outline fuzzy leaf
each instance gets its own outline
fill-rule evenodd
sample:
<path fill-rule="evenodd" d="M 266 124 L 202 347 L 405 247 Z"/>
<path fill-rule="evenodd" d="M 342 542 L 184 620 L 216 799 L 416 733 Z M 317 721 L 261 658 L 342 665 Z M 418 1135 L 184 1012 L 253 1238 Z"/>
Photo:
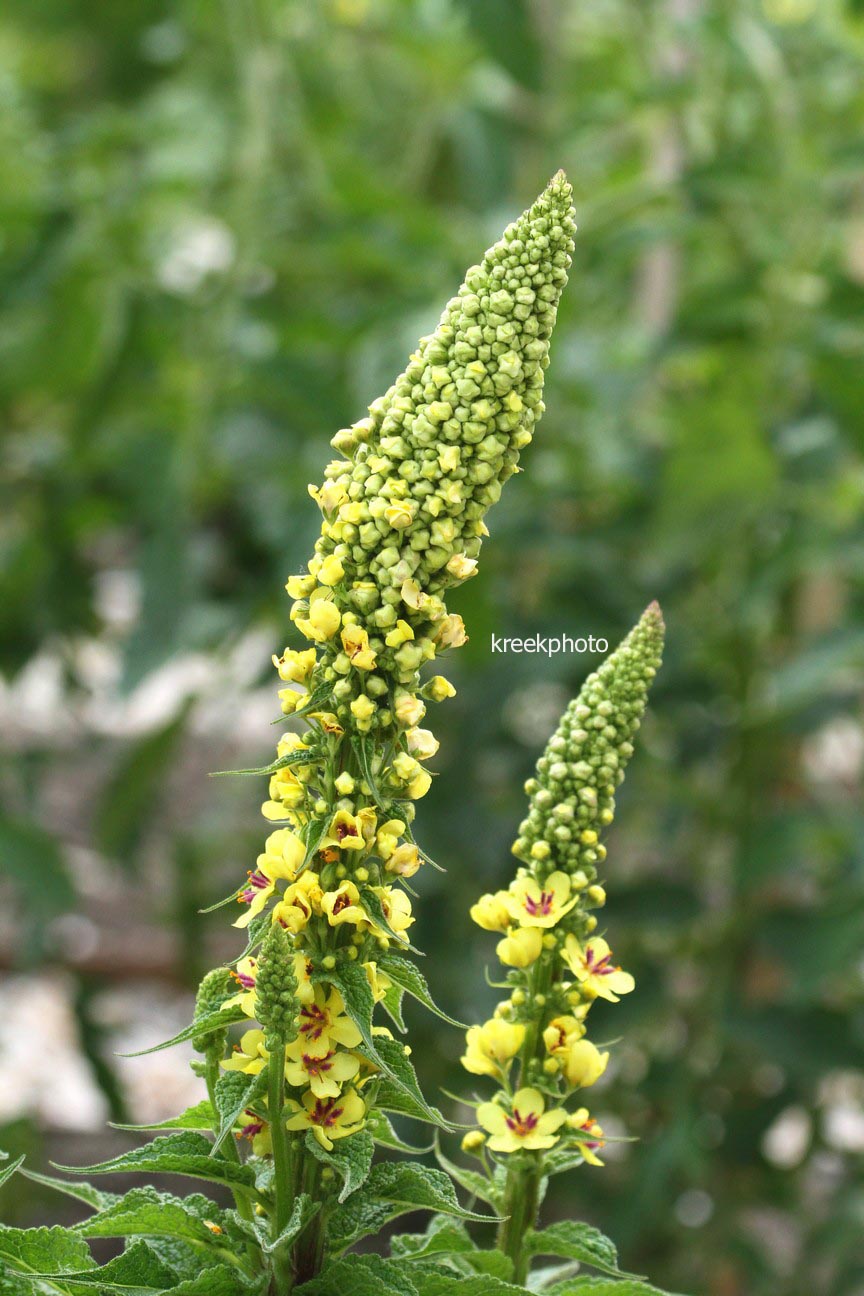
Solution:
<path fill-rule="evenodd" d="M 17 1172 L 24 1162 L 26 1156 L 22 1155 L 0 1169 L 0 1187 Z"/>
<path fill-rule="evenodd" d="M 370 887 L 361 887 L 359 893 L 361 903 L 375 927 L 400 944 L 402 948 L 411 950 L 415 953 L 421 953 L 414 946 L 400 938 L 390 925 L 385 913 L 380 899 Z"/>
<path fill-rule="evenodd" d="M 382 1146 L 417 1157 L 424 1156 L 433 1150 L 433 1143 L 425 1147 L 412 1145 L 401 1139 L 383 1111 L 374 1109 L 367 1115 L 366 1128 L 371 1134 L 376 1143 Z"/>
<path fill-rule="evenodd" d="M 208 1100 L 202 1100 L 175 1117 L 154 1124 L 130 1124 L 110 1123 L 112 1128 L 128 1132 L 141 1132 L 171 1130 L 185 1130 L 208 1131 L 212 1129 L 214 1117 L 213 1110 Z"/>
<path fill-rule="evenodd" d="M 296 1296 L 355 1296 L 419 1296 L 418 1289 L 406 1274 L 403 1267 L 376 1255 L 352 1255 L 337 1260 L 329 1265 L 315 1278 L 296 1289 Z"/>
<path fill-rule="evenodd" d="M 459 1276 L 442 1269 L 429 1268 L 416 1273 L 412 1272 L 412 1277 L 418 1289 L 419 1296 L 526 1296 L 526 1289 L 512 1284 L 494 1276 L 486 1274 L 481 1275 Z"/>
<path fill-rule="evenodd" d="M 118 1055 L 129 1058 L 142 1056 L 164 1050 L 189 1040 L 196 1036 L 227 1028 L 244 1019 L 245 1015 L 240 1007 L 237 1005 L 230 1009 L 206 1014 L 196 1019 L 171 1039 L 142 1050 Z"/>
<path fill-rule="evenodd" d="M 388 1110 L 414 1116 L 447 1131 L 450 1128 L 440 1112 L 428 1104 L 419 1087 L 414 1067 L 405 1053 L 403 1045 L 396 1040 L 381 1036 L 376 1038 L 378 1063 L 392 1083 L 396 1085 L 404 1096 L 411 1100 L 412 1110 L 391 1106 Z M 378 1096 L 380 1106 L 381 1093 L 380 1088 Z"/>
<path fill-rule="evenodd" d="M 467 1210 L 460 1205 L 449 1177 L 441 1171 L 418 1165 L 391 1161 L 378 1163 L 373 1168 L 367 1184 L 367 1195 L 378 1200 L 388 1202 L 405 1210 L 427 1209 L 461 1218 L 489 1222 L 491 1217 Z"/>
<path fill-rule="evenodd" d="M 334 1143 L 333 1148 L 328 1151 L 321 1146 L 310 1131 L 306 1138 L 306 1148 L 316 1159 L 336 1170 L 343 1180 L 343 1185 L 338 1197 L 339 1203 L 343 1202 L 361 1187 L 368 1180 L 374 1153 L 374 1140 L 366 1130 L 361 1131 Z"/>
<path fill-rule="evenodd" d="M 320 1203 L 313 1202 L 309 1195 L 304 1193 L 294 1199 L 291 1212 L 289 1218 L 280 1234 L 274 1240 L 263 1243 L 263 1251 L 271 1253 L 291 1241 L 298 1236 L 320 1209 Z"/>
<path fill-rule="evenodd" d="M 87 1167 L 55 1167 L 71 1174 L 111 1174 L 132 1172 L 169 1173 L 198 1178 L 229 1186 L 250 1189 L 254 1186 L 254 1174 L 250 1167 L 210 1156 L 212 1145 L 208 1139 L 192 1131 L 162 1136 L 143 1146 L 133 1149 L 110 1160 Z"/>
<path fill-rule="evenodd" d="M 597 1229 L 585 1223 L 567 1220 L 559 1222 L 537 1232 L 528 1233 L 525 1244 L 532 1255 L 544 1255 L 577 1261 L 614 1276 L 632 1278 L 640 1277 L 619 1270 L 616 1246 Z"/>
<path fill-rule="evenodd" d="M 563 1280 L 547 1290 L 545 1296 L 674 1296 L 674 1294 L 664 1292 L 650 1284 L 635 1280 L 616 1281 L 610 1278 L 592 1277 L 586 1276 Z"/>
<path fill-rule="evenodd" d="M 266 1069 L 256 1075 L 248 1076 L 241 1072 L 226 1072 L 217 1080 L 215 1096 L 220 1119 L 219 1130 L 211 1151 L 211 1156 L 216 1154 L 231 1134 L 237 1120 L 243 1111 L 265 1093 L 267 1086 L 267 1074 Z"/>
<path fill-rule="evenodd" d="M 71 1230 L 59 1227 L 29 1229 L 25 1230 L 0 1226 L 0 1273 L 37 1275 L 53 1267 L 55 1271 L 82 1272 L 96 1268 L 96 1264 L 84 1239 L 78 1236 Z"/>
<path fill-rule="evenodd" d="M 159 1192 L 150 1186 L 132 1190 L 117 1201 L 76 1226 L 73 1230 L 82 1237 L 91 1238 L 146 1236 L 171 1236 L 195 1244 L 224 1250 L 224 1227 L 221 1221 L 221 1210 L 213 1201 L 197 1193 L 183 1199 Z"/>
<path fill-rule="evenodd" d="M 44 1187 L 52 1189 L 83 1203 L 94 1210 L 99 1210 L 120 1199 L 118 1194 L 104 1192 L 89 1184 L 70 1182 L 32 1171 L 23 1169 L 19 1172 L 26 1178 Z"/>
<path fill-rule="evenodd" d="M 449 1160 L 442 1151 L 437 1144 L 434 1152 L 441 1168 L 472 1197 L 481 1199 L 498 1211 L 503 1211 L 503 1196 L 497 1187 L 482 1173 L 468 1169 Z"/>
<path fill-rule="evenodd" d="M 320 760 L 321 756 L 319 751 L 295 749 L 266 766 L 212 772 L 210 777 L 249 776 L 269 776 L 289 766 L 304 765 Z"/>
<path fill-rule="evenodd" d="M 584 1164 L 584 1157 L 579 1149 L 569 1148 L 554 1148 L 545 1154 L 543 1166 L 544 1174 L 548 1177 L 556 1174 L 568 1172 Z"/>
<path fill-rule="evenodd" d="M 394 982 L 387 989 L 381 1001 L 381 1005 L 401 1033 L 405 1033 L 406 1027 L 402 1013 L 402 1001 L 404 997 L 404 990 Z"/>
<path fill-rule="evenodd" d="M 396 954 L 389 953 L 379 958 L 379 966 L 389 977 L 407 993 L 424 1005 L 429 1011 L 448 1023 L 460 1029 L 468 1029 L 465 1025 L 446 1014 L 435 1004 L 424 976 L 414 964 Z"/>
<path fill-rule="evenodd" d="M 378 787 L 372 769 L 371 762 L 374 749 L 374 740 L 360 736 L 352 736 L 351 745 L 357 758 L 364 780 L 368 786 L 371 795 L 381 810 L 387 811 L 388 804 Z"/>
<path fill-rule="evenodd" d="M 36 1276 L 40 1278 L 56 1277 L 62 1280 L 63 1288 L 73 1296 L 83 1292 L 87 1296 L 96 1291 L 101 1296 L 117 1293 L 126 1296 L 148 1296 L 170 1290 L 176 1284 L 176 1276 L 145 1242 L 138 1242 L 100 1268 L 89 1268 L 84 1272 L 57 1267 L 57 1259 L 52 1260 L 52 1268 Z"/>

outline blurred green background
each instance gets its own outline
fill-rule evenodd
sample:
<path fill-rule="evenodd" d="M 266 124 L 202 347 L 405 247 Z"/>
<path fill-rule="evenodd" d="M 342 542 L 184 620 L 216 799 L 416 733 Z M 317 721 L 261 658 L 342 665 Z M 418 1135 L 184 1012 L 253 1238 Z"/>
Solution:
<path fill-rule="evenodd" d="M 2 509 L 0 513 L 0 858 L 1 862 L 0 1143 L 44 1157 L 91 1162 L 121 1139 L 103 1121 L 163 1114 L 198 1091 L 173 1053 L 120 1062 L 113 1052 L 155 1042 L 183 1023 L 200 969 L 238 948 L 224 915 L 197 915 L 249 868 L 264 831 L 257 783 L 207 780 L 209 770 L 269 760 L 276 703 L 269 657 L 289 632 L 284 580 L 310 552 L 318 520 L 305 483 L 320 480 L 330 437 L 385 389 L 473 260 L 561 165 L 574 181 L 580 232 L 556 337 L 540 434 L 493 516 L 480 577 L 456 600 L 473 637 L 448 668 L 460 694 L 432 720 L 443 746 L 420 818 L 426 841 L 449 875 L 425 874 L 418 937 L 439 1000 L 470 1021 L 495 1002 L 482 974 L 493 947 L 465 912 L 478 891 L 506 881 L 524 776 L 593 659 L 492 656 L 489 635 L 557 632 L 618 638 L 656 596 L 670 627 L 667 658 L 609 842 L 607 922 L 618 956 L 638 974 L 639 990 L 598 1025 L 623 1040 L 591 1106 L 609 1131 L 635 1135 L 600 1172 L 587 1168 L 560 1185 L 549 1210 L 577 1212 L 617 1238 L 627 1267 L 699 1296 L 860 1296 L 864 1289 L 864 814 L 860 805 L 864 644 L 864 7 L 859 0 L 235 0 L 221 2 L 6 0 L 0 19 Z M 427 1086 L 466 1089 L 457 1033 L 414 1015 L 414 1050 Z M 16 1183 L 3 1217 L 42 1221 L 62 1208 Z"/>

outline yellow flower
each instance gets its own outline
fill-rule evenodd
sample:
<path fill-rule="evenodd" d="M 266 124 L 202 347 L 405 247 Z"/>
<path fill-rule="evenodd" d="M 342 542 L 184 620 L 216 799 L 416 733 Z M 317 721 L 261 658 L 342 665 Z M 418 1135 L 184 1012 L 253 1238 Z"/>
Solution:
<path fill-rule="evenodd" d="M 407 842 L 396 847 L 388 856 L 385 867 L 387 872 L 404 877 L 413 877 L 420 867 L 422 862 L 418 848 L 415 844 Z"/>
<path fill-rule="evenodd" d="M 461 581 L 467 579 L 475 574 L 477 570 L 478 564 L 477 559 L 469 558 L 463 553 L 452 555 L 446 566 L 447 571 L 456 579 Z"/>
<path fill-rule="evenodd" d="M 389 886 L 382 887 L 378 886 L 370 888 L 379 899 L 384 917 L 394 935 L 401 941 L 407 942 L 406 929 L 416 921 L 412 915 L 411 903 L 405 892 L 400 889 Z M 389 934 L 378 928 L 372 926 L 379 936 L 385 937 Z"/>
<path fill-rule="evenodd" d="M 354 667 L 361 670 L 368 671 L 374 669 L 376 662 L 375 653 L 370 649 L 368 634 L 363 628 L 355 624 L 344 626 L 341 635 L 343 649 Z"/>
<path fill-rule="evenodd" d="M 275 888 L 277 880 L 292 878 L 305 857 L 306 847 L 299 837 L 288 829 L 281 829 L 267 837 L 264 852 L 257 858 L 255 871 L 249 873 L 247 885 L 238 894 L 238 901 L 250 907 L 233 925 L 244 929 L 266 905 Z"/>
<path fill-rule="evenodd" d="M 387 991 L 392 985 L 391 979 L 379 969 L 376 963 L 372 961 L 368 961 L 363 964 L 374 1000 L 378 1004 L 385 996 Z"/>
<path fill-rule="evenodd" d="M 609 1059 L 609 1052 L 600 1052 L 592 1042 L 587 1039 L 574 1040 L 565 1048 L 553 1054 L 561 1067 L 561 1072 L 572 1087 L 588 1087 L 594 1084 L 605 1072 Z"/>
<path fill-rule="evenodd" d="M 318 875 L 308 869 L 295 883 L 286 887 L 281 899 L 274 908 L 271 921 L 279 923 L 294 936 L 305 928 L 313 914 L 319 911 L 322 894 Z"/>
<path fill-rule="evenodd" d="M 225 1002 L 222 1007 L 226 1009 L 239 1005 L 247 1018 L 254 1018 L 256 1014 L 256 995 L 255 990 L 257 974 L 257 959 L 253 957 L 245 957 L 238 962 L 236 969 L 231 971 L 231 975 L 240 987 L 240 992 Z"/>
<path fill-rule="evenodd" d="M 543 949 L 541 930 L 533 927 L 513 930 L 496 946 L 496 952 L 500 961 L 508 966 L 523 968 L 535 962 Z"/>
<path fill-rule="evenodd" d="M 297 626 L 306 637 L 317 642 L 325 642 L 333 637 L 341 624 L 341 614 L 335 604 L 328 596 L 330 592 L 325 587 L 318 587 L 311 596 L 307 617 L 291 614 Z"/>
<path fill-rule="evenodd" d="M 309 1055 L 324 1056 L 339 1044 L 348 1049 L 356 1048 L 363 1039 L 358 1028 L 345 1012 L 344 1003 L 338 991 L 333 987 L 327 995 L 325 988 L 315 984 L 311 1000 L 301 1006 L 298 1021 L 299 1025 L 298 1038 L 302 1044 L 304 1052 Z"/>
<path fill-rule="evenodd" d="M 242 1113 L 239 1124 L 238 1136 L 250 1140 L 253 1154 L 257 1156 L 272 1155 L 272 1139 L 269 1125 L 254 1113 L 250 1108 Z"/>
<path fill-rule="evenodd" d="M 285 1124 L 288 1130 L 311 1129 L 318 1142 L 328 1151 L 332 1149 L 334 1140 L 351 1135 L 362 1127 L 365 1117 L 365 1104 L 360 1096 L 352 1088 L 337 1097 L 317 1098 L 311 1089 L 304 1094 L 300 1104 L 290 1099 L 286 1105 L 294 1113 Z"/>
<path fill-rule="evenodd" d="M 596 1154 L 597 1149 L 602 1149 L 605 1145 L 601 1126 L 591 1118 L 587 1109 L 583 1107 L 570 1114 L 567 1119 L 567 1127 L 579 1135 L 579 1149 L 586 1163 L 596 1166 L 600 1166 L 604 1164 Z"/>
<path fill-rule="evenodd" d="M 469 911 L 471 919 L 484 930 L 494 932 L 506 932 L 511 922 L 506 892 L 498 892 L 494 894 L 488 893 L 482 895 Z"/>
<path fill-rule="evenodd" d="M 265 1036 L 263 1031 L 259 1029 L 252 1029 L 242 1035 L 239 1045 L 235 1047 L 231 1056 L 222 1060 L 221 1065 L 224 1070 L 237 1071 L 252 1075 L 260 1073 L 267 1064 L 269 1053 L 265 1046 Z"/>
<path fill-rule="evenodd" d="M 461 1059 L 462 1066 L 473 1074 L 495 1076 L 499 1074 L 504 1064 L 512 1059 L 521 1049 L 525 1034 L 525 1027 L 520 1024 L 509 1023 L 499 1018 L 493 1018 L 481 1026 L 472 1026 L 466 1033 L 467 1052 Z"/>
<path fill-rule="evenodd" d="M 487 1144 L 491 1150 L 509 1153 L 523 1149 L 536 1150 L 552 1147 L 558 1140 L 557 1131 L 567 1119 L 566 1113 L 558 1108 L 546 1113 L 543 1096 L 533 1088 L 522 1088 L 514 1094 L 510 1108 L 491 1102 L 481 1104 L 477 1111 L 478 1122 L 491 1136 Z"/>
<path fill-rule="evenodd" d="M 428 729 L 410 728 L 405 735 L 409 752 L 419 760 L 429 759 L 435 755 L 439 749 L 440 743 Z"/>
<path fill-rule="evenodd" d="M 436 675 L 429 680 L 425 686 L 426 695 L 436 702 L 441 702 L 456 695 L 456 691 L 452 684 L 444 677 L 440 675 Z"/>
<path fill-rule="evenodd" d="M 405 831 L 406 826 L 405 822 L 399 819 L 391 819 L 382 824 L 378 830 L 376 841 L 378 851 L 382 858 L 387 860 L 397 848 L 399 838 Z"/>
<path fill-rule="evenodd" d="M 305 953 L 295 953 L 293 957 L 293 969 L 297 983 L 296 998 L 300 1004 L 308 1004 L 314 1001 L 314 987 L 311 979 L 312 965 Z"/>
<path fill-rule="evenodd" d="M 383 515 L 387 522 L 395 529 L 404 529 L 411 525 L 416 511 L 416 504 L 412 501 L 401 501 L 385 507 Z"/>
<path fill-rule="evenodd" d="M 315 587 L 316 583 L 315 577 L 310 574 L 304 574 L 290 576 L 285 587 L 290 597 L 295 600 L 300 600 L 307 597 Z"/>
<path fill-rule="evenodd" d="M 324 893 L 321 902 L 321 908 L 331 926 L 336 926 L 347 922 L 357 925 L 367 922 L 368 916 L 359 901 L 359 891 L 353 883 L 345 881 L 334 891 Z"/>
<path fill-rule="evenodd" d="M 329 846 L 334 846 L 343 850 L 363 850 L 366 844 L 362 829 L 362 821 L 346 810 L 339 810 L 331 822 L 326 835 L 322 838 L 319 849 L 325 849 Z"/>
<path fill-rule="evenodd" d="M 317 653 L 314 648 L 302 651 L 286 649 L 281 657 L 273 656 L 272 660 L 277 669 L 280 679 L 286 682 L 305 684 L 313 672 L 317 659 Z"/>
<path fill-rule="evenodd" d="M 278 691 L 281 711 L 286 716 L 292 715 L 306 695 L 290 687 Z"/>
<path fill-rule="evenodd" d="M 427 771 L 421 769 L 409 782 L 406 789 L 409 797 L 414 800 L 418 800 L 425 796 L 431 786 L 432 780 L 432 775 Z"/>
<path fill-rule="evenodd" d="M 368 726 L 368 722 L 375 713 L 377 708 L 373 700 L 365 694 L 361 694 L 354 698 L 350 704 L 350 709 L 353 716 L 360 722 Z"/>
<path fill-rule="evenodd" d="M 305 1052 L 301 1041 L 296 1040 L 286 1046 L 286 1059 L 285 1076 L 288 1083 L 297 1088 L 309 1087 L 317 1098 L 339 1097 L 342 1083 L 355 1078 L 360 1066 L 359 1058 L 352 1053 L 342 1050 L 332 1050 L 320 1057 Z"/>
<path fill-rule="evenodd" d="M 541 885 L 531 876 L 518 878 L 510 887 L 508 904 L 513 920 L 525 927 L 550 928 L 556 925 L 564 915 L 574 907 L 578 897 L 570 898 L 570 876 L 560 871 L 554 871 Z"/>
<path fill-rule="evenodd" d="M 330 736 L 337 737 L 344 735 L 344 728 L 339 722 L 335 714 L 328 712 L 315 712 L 309 714 L 309 720 L 317 720 L 324 732 Z"/>
<path fill-rule="evenodd" d="M 550 1055 L 567 1048 L 574 1042 L 580 1040 L 585 1032 L 584 1023 L 574 1016 L 565 1015 L 553 1018 L 543 1032 L 543 1040 Z"/>
<path fill-rule="evenodd" d="M 401 619 L 398 619 L 395 627 L 385 636 L 385 642 L 388 647 L 397 648 L 407 641 L 414 639 L 414 631 L 408 623 Z"/>
<path fill-rule="evenodd" d="M 318 573 L 317 578 L 321 585 L 332 587 L 340 582 L 344 575 L 344 568 L 341 559 L 335 555 L 331 554 L 325 558 Z"/>
<path fill-rule="evenodd" d="M 457 614 L 450 614 L 437 625 L 433 638 L 435 644 L 440 648 L 460 647 L 468 641 L 468 636 L 466 632 L 462 618 Z"/>
<path fill-rule="evenodd" d="M 405 691 L 396 693 L 395 698 L 394 714 L 401 725 L 408 727 L 416 726 L 425 714 L 425 707 L 422 701 L 413 694 Z"/>
<path fill-rule="evenodd" d="M 593 938 L 582 947 L 574 935 L 568 935 L 561 956 L 573 974 L 581 984 L 582 991 L 605 999 L 612 1002 L 618 1002 L 619 996 L 633 990 L 635 982 L 632 976 L 611 962 L 611 950 L 603 938 Z"/>

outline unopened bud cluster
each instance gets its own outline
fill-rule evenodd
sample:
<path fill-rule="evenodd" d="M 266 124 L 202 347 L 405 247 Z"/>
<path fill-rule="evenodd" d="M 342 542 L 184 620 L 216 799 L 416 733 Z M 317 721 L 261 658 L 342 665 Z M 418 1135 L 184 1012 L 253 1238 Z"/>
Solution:
<path fill-rule="evenodd" d="M 256 1004 L 257 1018 L 270 1039 L 288 1042 L 297 1036 L 296 1020 L 298 1011 L 297 994 L 298 985 L 293 963 L 294 951 L 286 933 L 279 923 L 273 923 L 263 941 L 256 977 Z"/>

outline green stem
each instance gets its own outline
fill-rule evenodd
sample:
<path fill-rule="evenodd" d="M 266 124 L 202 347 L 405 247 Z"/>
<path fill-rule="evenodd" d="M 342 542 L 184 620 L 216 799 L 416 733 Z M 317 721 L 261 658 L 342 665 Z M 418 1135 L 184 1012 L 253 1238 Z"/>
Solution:
<path fill-rule="evenodd" d="M 536 1223 L 539 1207 L 539 1194 L 543 1171 L 543 1157 L 541 1152 L 525 1154 L 531 1159 L 527 1162 L 513 1160 L 508 1168 L 505 1188 L 504 1211 L 505 1218 L 499 1227 L 498 1246 L 514 1263 L 514 1283 L 524 1284 L 527 1278 L 530 1261 L 530 1256 L 525 1247 L 525 1237 Z"/>
<path fill-rule="evenodd" d="M 294 1271 L 298 1285 L 316 1276 L 323 1263 L 326 1241 L 326 1212 L 321 1208 L 302 1232 L 295 1243 L 294 1256 Z M 317 1159 L 304 1150 L 302 1172 L 302 1189 L 313 1201 L 317 1199 L 322 1166 Z"/>

